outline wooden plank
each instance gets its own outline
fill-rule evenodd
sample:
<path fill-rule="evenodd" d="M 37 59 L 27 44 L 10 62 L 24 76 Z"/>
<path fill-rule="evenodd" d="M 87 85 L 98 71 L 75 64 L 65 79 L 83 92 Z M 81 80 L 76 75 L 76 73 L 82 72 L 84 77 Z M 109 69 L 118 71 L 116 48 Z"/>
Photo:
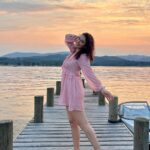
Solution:
<path fill-rule="evenodd" d="M 32 123 L 28 124 L 29 125 L 25 128 L 46 128 L 57 127 L 55 128 L 59 127 L 63 128 L 70 127 L 70 124 L 69 123 L 63 124 L 65 126 L 61 126 L 63 125 L 59 123 L 56 124 L 52 123 L 46 124 L 42 123 L 44 124 L 35 124 Z M 120 127 L 124 128 L 124 125 L 122 124 L 114 124 L 116 125 L 112 124 L 109 124 L 108 128 L 118 128 L 118 127 L 122 128 Z M 97 128 L 106 127 L 106 124 L 100 124 L 96 123 L 98 124 L 92 124 L 92 127 Z"/>
<path fill-rule="evenodd" d="M 42 150 L 58 150 L 58 149 L 61 150 L 73 150 L 73 148 L 71 147 L 16 147 L 14 150 L 41 150 L 41 149 L 42 148 Z M 114 150 L 133 150 L 133 147 L 131 146 L 121 146 L 123 147 L 119 146 L 120 147 L 116 146 L 113 146 L 113 149 L 112 146 L 101 146 L 102 150 L 111 150 L 109 149 Z M 80 150 L 92 150 L 92 146 L 80 146 Z"/>
<path fill-rule="evenodd" d="M 39 127 L 34 128 L 36 127 L 28 127 L 23 130 L 26 131 L 32 131 L 30 132 L 34 131 L 32 132 L 37 131 L 60 131 L 58 130 L 68 131 L 69 130 L 70 132 L 71 129 L 68 125 L 68 128 L 64 127 L 57 126 L 59 127 L 54 127 L 50 126 L 52 127 L 46 127 L 48 128 L 44 127 L 45 128 L 41 127 L 43 128 Z M 100 130 L 105 131 L 105 130 L 108 131 L 110 130 L 111 132 L 112 130 L 116 132 L 117 131 L 118 131 L 118 127 L 113 126 L 115 127 L 111 126 L 112 127 L 101 126 L 95 127 L 94 125 L 94 129 L 97 131 L 102 131 Z M 127 131 L 126 130 L 123 126 L 121 127 L 119 127 L 119 130 L 123 131 L 123 130 Z M 82 133 L 82 130 L 81 131 Z"/>
<path fill-rule="evenodd" d="M 16 138 L 71 138 L 72 137 L 71 134 L 64 134 L 66 135 L 60 134 L 53 134 L 45 135 L 47 134 L 41 135 L 36 135 L 22 134 L 24 135 L 20 134 L 19 137 Z M 120 137 L 121 138 L 126 137 L 127 138 L 132 136 L 129 134 L 113 134 L 111 135 L 112 139 L 114 137 Z M 99 138 L 102 137 L 104 138 L 107 137 L 105 138 L 110 137 L 110 134 L 97 134 L 97 137 Z M 80 137 L 84 136 L 85 138 L 85 134 L 81 134 Z"/>
<path fill-rule="evenodd" d="M 48 130 L 39 130 L 39 131 L 37 130 L 35 131 L 36 130 L 32 131 L 34 130 L 29 131 L 25 130 L 20 134 L 25 134 L 23 135 L 28 134 L 58 134 L 56 133 L 61 134 L 71 134 L 71 130 L 69 129 L 68 131 L 62 130 L 54 130 L 56 131 L 50 130 L 52 131 Z M 120 131 L 114 130 L 107 130 L 103 131 L 105 130 L 97 131 L 95 129 L 96 134 L 99 134 L 97 133 L 102 134 L 119 134 L 117 133 L 124 134 L 129 134 L 125 131 L 127 130 L 118 130 Z M 81 135 L 83 133 L 84 135 L 83 131 L 81 131 Z"/>
<path fill-rule="evenodd" d="M 72 141 L 71 136 L 67 137 L 63 137 L 65 138 L 61 137 L 62 138 L 54 137 L 48 137 L 42 138 L 44 137 L 40 138 L 41 137 L 32 138 L 26 137 L 28 138 L 21 138 L 21 137 L 17 139 L 17 143 L 20 142 L 41 142 L 43 141 L 48 142 L 57 141 L 57 142 L 61 141 L 65 141 L 67 142 Z M 120 137 L 112 137 L 108 136 L 110 137 L 99 137 L 99 140 L 102 141 L 132 141 L 133 139 L 133 137 L 127 137 L 129 138 L 125 137 L 122 137 L 120 140 Z M 87 140 L 87 137 L 82 136 L 81 139 L 81 141 Z"/>
<path fill-rule="evenodd" d="M 71 146 L 73 145 L 71 140 L 69 143 L 69 141 L 65 142 L 67 141 L 63 141 L 58 143 L 58 141 L 50 142 L 49 141 L 47 142 L 43 141 L 45 142 L 41 141 L 43 142 L 39 141 L 41 142 L 30 142 L 22 143 L 20 142 L 16 143 L 15 141 L 14 146 L 16 147 L 20 146 L 19 147 L 23 146 L 28 147 L 55 147 L 59 145 L 60 146 Z M 129 142 L 125 141 L 116 141 L 118 142 L 114 141 L 98 141 L 101 143 L 101 147 L 102 145 L 105 146 L 103 145 L 108 146 L 110 145 L 115 146 L 121 146 L 125 145 L 123 146 L 130 145 L 128 146 L 132 145 L 132 141 L 127 141 Z M 89 146 L 91 146 L 91 143 L 90 142 L 86 140 L 87 141 L 80 141 L 80 145 Z"/>

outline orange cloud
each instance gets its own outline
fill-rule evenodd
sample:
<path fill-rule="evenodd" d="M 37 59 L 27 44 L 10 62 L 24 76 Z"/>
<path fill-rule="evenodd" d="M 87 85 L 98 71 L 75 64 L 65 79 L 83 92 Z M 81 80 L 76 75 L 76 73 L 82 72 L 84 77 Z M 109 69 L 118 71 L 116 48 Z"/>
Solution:
<path fill-rule="evenodd" d="M 108 1 L 106 0 L 100 1 L 94 0 L 92 1 L 74 0 L 70 2 L 69 0 L 58 0 L 54 1 L 44 0 L 46 1 L 37 0 L 37 2 L 31 0 L 30 2 L 16 0 L 14 1 L 6 1 L 0 2 L 0 44 L 10 44 L 17 46 L 29 48 L 40 47 L 42 48 L 59 45 L 64 46 L 64 34 L 69 33 L 79 34 L 83 32 L 90 32 L 94 36 L 96 45 L 98 47 L 110 47 L 118 49 L 118 50 L 123 49 L 126 51 L 130 50 L 135 52 L 142 51 L 139 49 L 148 53 L 149 46 L 150 32 L 150 20 L 149 16 L 150 16 L 149 4 L 147 0 L 139 0 L 135 1 L 125 0 L 127 1 L 121 0 L 112 0 Z"/>

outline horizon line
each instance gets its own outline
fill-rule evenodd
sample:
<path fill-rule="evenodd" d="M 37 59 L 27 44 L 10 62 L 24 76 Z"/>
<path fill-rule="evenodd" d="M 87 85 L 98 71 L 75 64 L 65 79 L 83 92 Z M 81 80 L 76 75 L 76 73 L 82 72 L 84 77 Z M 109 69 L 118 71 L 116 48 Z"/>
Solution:
<path fill-rule="evenodd" d="M 30 52 L 32 51 L 25 52 L 15 51 L 13 52 L 8 53 L 1 55 L 0 56 L 0 57 L 4 57 L 4 55 L 6 55 L 16 53 L 31 53 L 44 54 L 49 54 L 60 53 L 64 52 L 65 53 L 71 53 L 69 51 L 65 51 L 51 52 L 43 52 L 45 53 L 39 52 Z M 114 55 L 110 54 L 111 55 L 107 54 L 103 54 L 105 55 L 94 55 L 97 56 L 125 56 L 130 55 L 131 56 L 135 55 L 140 56 L 145 56 L 150 57 L 150 55 L 144 54 L 118 54 Z"/>

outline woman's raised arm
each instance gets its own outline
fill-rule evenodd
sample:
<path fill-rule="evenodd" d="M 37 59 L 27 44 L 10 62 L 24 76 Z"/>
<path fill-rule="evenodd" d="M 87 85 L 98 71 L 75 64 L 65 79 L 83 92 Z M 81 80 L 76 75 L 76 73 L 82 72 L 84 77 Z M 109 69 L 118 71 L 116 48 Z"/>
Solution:
<path fill-rule="evenodd" d="M 77 60 L 78 63 L 80 67 L 87 82 L 91 89 L 96 92 L 100 92 L 104 87 L 101 82 L 102 81 L 98 80 L 93 71 L 90 65 L 90 62 L 87 56 L 85 55 L 87 54 L 81 54 L 80 58 Z"/>
<path fill-rule="evenodd" d="M 66 34 L 65 37 L 65 42 L 69 49 L 71 53 L 74 53 L 76 49 L 75 45 L 74 44 L 75 40 L 79 37 L 77 35 L 73 34 Z"/>

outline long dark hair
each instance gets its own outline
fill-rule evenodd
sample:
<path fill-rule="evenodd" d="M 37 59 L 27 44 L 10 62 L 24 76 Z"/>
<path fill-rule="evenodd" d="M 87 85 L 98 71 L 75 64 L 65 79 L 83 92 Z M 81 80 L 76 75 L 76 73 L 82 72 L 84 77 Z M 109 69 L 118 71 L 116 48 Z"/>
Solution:
<path fill-rule="evenodd" d="M 85 53 L 88 57 L 90 60 L 90 61 L 94 61 L 93 60 L 95 56 L 95 45 L 93 36 L 89 33 L 85 32 L 86 33 L 82 33 L 83 36 L 84 34 L 86 42 L 84 46 L 81 48 L 80 47 L 79 53 L 78 51 L 75 55 L 75 58 L 78 59 L 79 58 L 81 54 Z"/>

